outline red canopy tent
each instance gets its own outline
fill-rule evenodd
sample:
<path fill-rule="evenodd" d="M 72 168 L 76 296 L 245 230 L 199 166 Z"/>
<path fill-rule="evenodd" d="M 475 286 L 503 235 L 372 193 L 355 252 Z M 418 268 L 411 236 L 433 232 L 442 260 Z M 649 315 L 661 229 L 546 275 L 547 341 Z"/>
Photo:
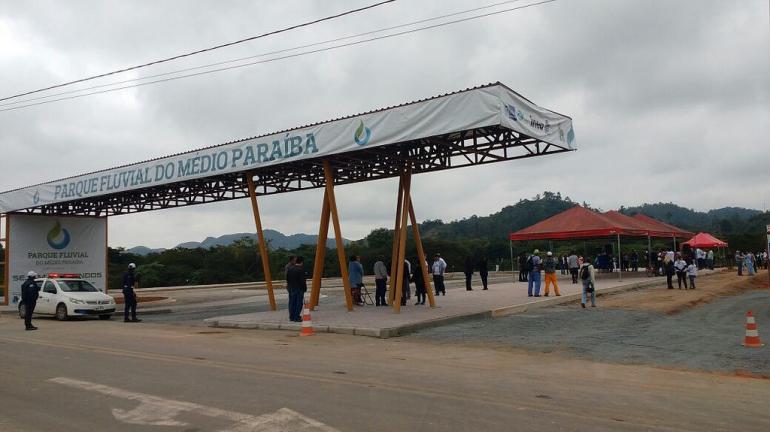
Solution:
<path fill-rule="evenodd" d="M 563 212 L 546 219 L 531 226 L 510 234 L 510 240 L 514 241 L 527 240 L 549 240 L 606 237 L 618 235 L 647 236 L 646 232 L 636 226 L 629 224 L 625 221 L 619 221 L 605 215 L 585 208 L 581 206 L 575 206 Z"/>
<path fill-rule="evenodd" d="M 616 211 L 611 211 L 604 213 L 599 213 L 580 206 L 575 206 L 563 212 L 509 235 L 509 241 L 577 239 L 609 237 L 617 237 L 618 249 L 618 263 L 621 263 L 620 236 L 643 237 L 648 237 L 648 245 L 650 237 L 665 238 L 673 238 L 691 236 L 692 233 L 664 223 L 643 215 L 638 215 L 630 217 Z M 511 252 L 513 261 L 513 247 L 511 243 Z"/>
<path fill-rule="evenodd" d="M 686 244 L 694 248 L 717 248 L 726 247 L 729 245 L 727 243 L 718 239 L 707 233 L 700 232 L 690 239 L 682 244 Z"/>
<path fill-rule="evenodd" d="M 657 230 L 663 232 L 667 232 L 670 234 L 666 237 L 690 237 L 694 235 L 694 232 L 687 231 L 677 227 L 658 220 L 643 214 L 639 213 L 632 217 L 642 222 L 647 224 L 652 229 Z"/>

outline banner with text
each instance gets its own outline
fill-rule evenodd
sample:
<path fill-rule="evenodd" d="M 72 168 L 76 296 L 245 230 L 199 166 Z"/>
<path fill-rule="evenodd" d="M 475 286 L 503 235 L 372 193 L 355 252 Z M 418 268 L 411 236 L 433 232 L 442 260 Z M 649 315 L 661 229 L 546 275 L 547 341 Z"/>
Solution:
<path fill-rule="evenodd" d="M 471 129 L 500 125 L 556 146 L 567 149 L 575 149 L 575 137 L 570 118 L 539 107 L 500 83 L 386 109 L 273 134 L 248 139 L 130 165 L 0 193 L 0 214 L 49 204 L 82 199 L 228 173 L 241 172 L 267 166 L 382 146 Z"/>
<path fill-rule="evenodd" d="M 9 216 L 9 236 L 8 241 L 9 263 L 9 305 L 17 304 L 21 298 L 21 285 L 26 279 L 28 271 L 33 270 L 42 276 L 49 273 L 77 273 L 101 290 L 106 289 L 107 273 L 106 262 L 107 234 L 107 219 L 91 217 L 65 217 L 13 214 Z"/>

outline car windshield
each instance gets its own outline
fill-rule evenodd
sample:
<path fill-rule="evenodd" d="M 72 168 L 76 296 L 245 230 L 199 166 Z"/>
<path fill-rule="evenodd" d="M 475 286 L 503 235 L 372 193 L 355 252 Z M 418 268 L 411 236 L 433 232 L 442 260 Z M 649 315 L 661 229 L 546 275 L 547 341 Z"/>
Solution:
<path fill-rule="evenodd" d="M 59 287 L 65 292 L 97 292 L 98 290 L 90 283 L 84 280 L 58 280 Z"/>

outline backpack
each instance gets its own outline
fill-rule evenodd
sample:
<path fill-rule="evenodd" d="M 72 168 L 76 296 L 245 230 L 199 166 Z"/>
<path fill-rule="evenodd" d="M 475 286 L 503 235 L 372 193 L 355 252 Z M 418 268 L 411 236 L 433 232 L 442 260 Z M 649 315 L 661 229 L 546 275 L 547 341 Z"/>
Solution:
<path fill-rule="evenodd" d="M 524 269 L 527 272 L 532 272 L 534 269 L 533 256 L 530 256 L 527 260 L 525 264 Z"/>
<path fill-rule="evenodd" d="M 589 266 L 587 265 L 585 265 L 581 268 L 580 273 L 580 279 L 583 280 L 588 280 L 590 279 L 590 275 Z"/>

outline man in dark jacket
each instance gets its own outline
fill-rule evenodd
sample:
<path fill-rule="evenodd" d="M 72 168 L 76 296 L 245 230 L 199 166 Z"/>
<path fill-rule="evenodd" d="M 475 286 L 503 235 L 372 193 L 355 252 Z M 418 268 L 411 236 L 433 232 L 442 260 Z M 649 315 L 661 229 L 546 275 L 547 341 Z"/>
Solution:
<path fill-rule="evenodd" d="M 468 291 L 472 290 L 472 278 L 474 271 L 474 266 L 473 259 L 469 256 L 467 256 L 464 265 L 465 282 L 466 288 Z"/>
<path fill-rule="evenodd" d="M 135 272 L 136 265 L 133 263 L 129 263 L 127 272 L 124 273 L 122 290 L 124 298 L 124 322 L 140 322 L 141 320 L 136 318 L 137 300 L 134 290 L 134 288 L 137 282 L 137 276 Z M 131 313 L 131 318 L 129 321 L 129 313 Z"/>
<path fill-rule="evenodd" d="M 287 288 L 289 296 L 289 305 L 288 303 L 290 321 L 297 322 L 302 322 L 302 316 L 301 318 L 304 294 L 307 289 L 307 285 L 305 275 L 303 268 L 303 257 L 297 255 L 293 266 L 289 267 L 286 272 L 286 276 Z"/>
<path fill-rule="evenodd" d="M 485 256 L 480 259 L 478 265 L 479 275 L 480 275 L 483 287 L 483 291 L 488 289 L 488 260 Z"/>
<path fill-rule="evenodd" d="M 37 330 L 37 327 L 33 326 L 31 321 L 38 297 L 40 288 L 35 279 L 38 275 L 33 271 L 29 271 L 26 280 L 21 287 L 22 300 L 25 307 L 25 314 L 24 318 L 26 330 Z"/>

